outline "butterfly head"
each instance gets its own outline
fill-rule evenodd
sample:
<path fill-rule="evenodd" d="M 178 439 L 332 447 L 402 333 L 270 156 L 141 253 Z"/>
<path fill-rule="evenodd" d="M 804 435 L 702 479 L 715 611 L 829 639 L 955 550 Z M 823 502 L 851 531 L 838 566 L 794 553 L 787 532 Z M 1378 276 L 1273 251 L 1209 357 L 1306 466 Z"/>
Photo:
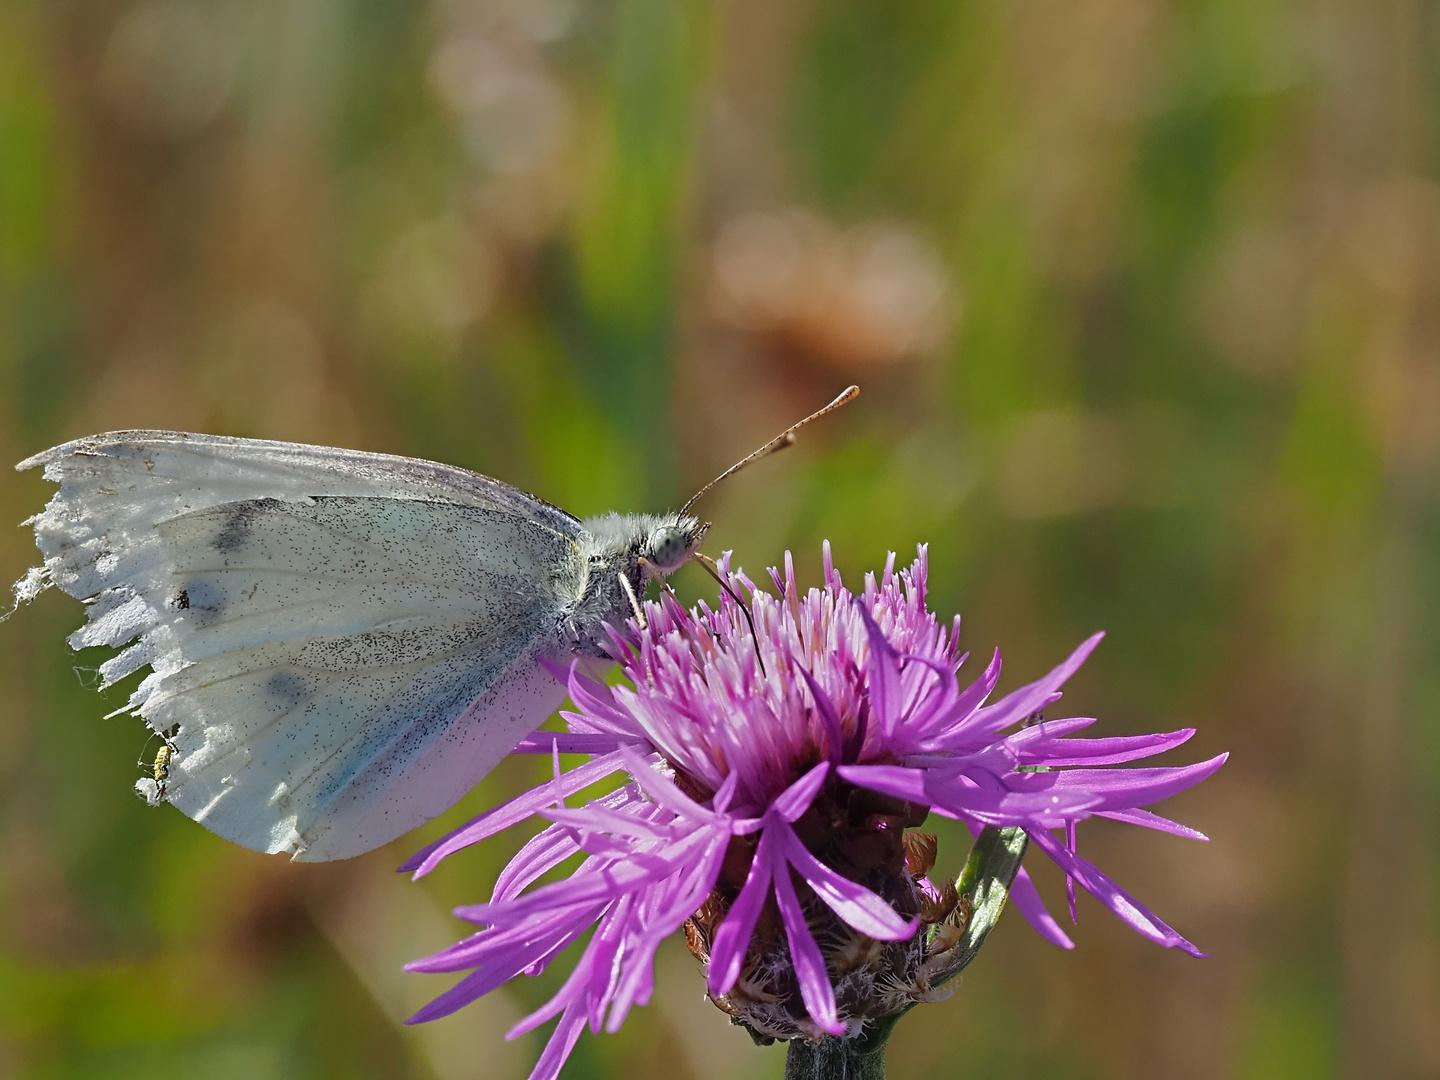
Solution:
<path fill-rule="evenodd" d="M 686 515 L 678 515 L 665 519 L 651 530 L 644 544 L 643 558 L 659 575 L 667 575 L 677 570 L 689 560 L 701 543 L 709 526 L 709 522 L 702 522 Z"/>

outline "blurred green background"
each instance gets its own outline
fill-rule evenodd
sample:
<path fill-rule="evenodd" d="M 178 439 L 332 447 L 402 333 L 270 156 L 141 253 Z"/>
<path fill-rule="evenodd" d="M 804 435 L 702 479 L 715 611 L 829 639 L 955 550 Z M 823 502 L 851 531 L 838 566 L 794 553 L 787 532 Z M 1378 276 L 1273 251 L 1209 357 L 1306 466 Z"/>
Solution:
<path fill-rule="evenodd" d="M 963 612 L 971 649 L 1003 648 L 1010 687 L 1044 672 L 1095 627 L 1111 632 L 1065 702 L 1115 734 L 1198 726 L 1176 763 L 1232 750 L 1220 775 L 1162 808 L 1214 837 L 1206 846 L 1099 821 L 1082 830 L 1082 848 L 1213 956 L 1198 962 L 1142 941 L 1083 895 L 1075 952 L 1044 946 L 1012 911 L 951 1000 L 907 1017 L 891 1046 L 894 1078 L 1440 1077 L 1440 496 L 1440 4 L 1432 0 L 825 0 L 6 0 L 0 4 L 0 462 L 94 430 L 148 426 L 311 441 L 433 457 L 502 477 L 579 513 L 663 508 L 853 380 L 862 400 L 707 498 L 711 548 L 758 572 L 790 547 L 813 582 L 824 536 L 851 575 L 930 541 L 936 609 Z M 301 867 L 237 849 L 131 793 L 146 736 L 92 689 L 100 657 L 66 649 L 80 606 L 50 593 L 0 627 L 0 1076 L 45 1078 L 523 1078 L 541 1043 L 497 1036 L 557 983 L 522 984 L 419 1031 L 398 1022 L 446 983 L 398 969 L 463 932 L 448 907 L 482 898 L 519 835 L 473 849 L 418 886 L 391 871 L 418 844 L 527 783 L 544 764 L 516 760 L 430 829 L 349 864 Z M 679 942 L 660 954 L 657 998 L 616 1036 L 583 1037 L 565 1076 L 722 1080 L 779 1077 L 782 1052 L 756 1049 L 710 1005 Z M 0 520 L 21 522 L 49 497 L 41 478 L 0 469 Z M 27 529 L 0 530 L 0 579 L 16 580 L 35 559 Z M 690 569 L 676 583 L 692 599 L 711 587 Z M 1040 886 L 1060 910 L 1061 883 L 1039 866 Z"/>

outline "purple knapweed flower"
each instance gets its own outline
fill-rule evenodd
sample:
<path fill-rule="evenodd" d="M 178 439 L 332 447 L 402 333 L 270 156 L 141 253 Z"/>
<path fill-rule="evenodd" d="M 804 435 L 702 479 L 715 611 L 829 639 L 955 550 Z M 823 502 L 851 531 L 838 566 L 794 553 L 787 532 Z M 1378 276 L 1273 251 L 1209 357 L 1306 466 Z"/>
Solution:
<path fill-rule="evenodd" d="M 481 816 L 420 853 L 404 867 L 425 875 L 449 855 L 534 814 L 552 822 L 503 869 L 490 900 L 455 912 L 485 929 L 409 970 L 471 973 L 412 1018 L 420 1022 L 448 1014 L 521 974 L 537 975 L 566 947 L 595 928 L 580 958 L 554 999 L 511 1029 L 512 1037 L 560 1017 L 531 1080 L 554 1078 L 585 1025 L 613 1032 L 652 993 L 652 958 L 663 938 L 680 930 L 704 967 L 711 1000 L 761 1035 L 780 1039 L 859 1034 L 867 1022 L 937 997 L 971 913 L 950 880 L 931 881 L 936 838 L 907 831 L 933 811 L 971 826 L 1019 827 L 1070 879 L 1084 888 L 1144 937 L 1204 955 L 1075 851 L 1075 822 L 1096 815 L 1196 838 L 1200 834 L 1141 809 L 1206 779 L 1226 757 L 1178 768 L 1108 769 L 1179 746 L 1194 730 L 1134 737 L 1076 739 L 1094 720 L 1041 718 L 1101 637 L 1093 636 L 1051 673 L 987 706 L 1000 674 L 998 652 L 976 682 L 959 687 L 958 618 L 948 631 L 925 607 L 926 549 L 906 572 L 894 573 L 894 555 L 857 597 L 843 586 L 825 545 L 825 588 L 800 592 L 788 553 L 784 575 L 770 571 L 778 596 L 725 569 L 732 588 L 749 592 L 749 620 L 733 597 L 686 612 L 670 595 L 644 606 L 648 622 L 611 646 L 631 685 L 607 687 L 574 666 L 564 673 L 576 711 L 564 713 L 567 733 L 537 732 L 518 749 L 554 755 L 553 780 Z M 1048 941 L 1072 946 L 1022 869 L 1010 892 L 1018 908 Z M 629 775 L 627 785 L 578 809 L 565 806 L 565 798 L 618 771 Z M 586 857 L 566 879 L 530 888 L 543 875 L 577 852 Z M 590 754 L 589 762 L 562 773 L 560 753 Z"/>

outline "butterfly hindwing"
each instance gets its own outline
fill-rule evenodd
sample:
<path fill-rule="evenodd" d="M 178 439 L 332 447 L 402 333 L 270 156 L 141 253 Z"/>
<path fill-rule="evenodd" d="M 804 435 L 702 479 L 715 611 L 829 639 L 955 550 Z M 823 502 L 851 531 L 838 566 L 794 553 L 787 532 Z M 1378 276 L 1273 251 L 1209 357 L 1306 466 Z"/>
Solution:
<path fill-rule="evenodd" d="M 221 835 L 258 850 L 301 852 L 308 858 L 343 858 L 394 838 L 452 804 L 465 789 L 453 790 L 424 816 L 393 816 L 394 830 L 356 835 L 334 827 L 339 817 L 354 818 L 388 802 L 417 802 L 406 790 L 422 783 L 410 774 L 459 721 L 512 671 L 533 662 L 528 654 L 540 643 L 512 634 L 508 640 L 475 623 L 441 627 L 410 628 L 244 647 L 188 666 L 157 680 L 139 713 L 160 731 L 179 725 L 170 738 L 176 748 L 166 795 L 173 804 Z M 481 707 L 469 719 L 494 752 L 478 771 L 476 781 L 560 702 L 561 686 L 547 675 L 557 694 L 543 711 L 518 717 L 491 715 Z"/>

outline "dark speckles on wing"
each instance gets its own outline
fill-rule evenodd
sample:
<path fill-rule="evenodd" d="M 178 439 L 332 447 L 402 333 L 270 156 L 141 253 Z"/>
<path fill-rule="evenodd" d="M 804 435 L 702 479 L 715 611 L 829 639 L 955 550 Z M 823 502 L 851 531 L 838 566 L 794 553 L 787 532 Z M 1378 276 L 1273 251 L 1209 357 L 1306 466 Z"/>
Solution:
<path fill-rule="evenodd" d="M 304 678 L 294 672 L 282 671 L 274 674 L 268 681 L 266 685 L 267 692 L 273 697 L 281 701 L 287 706 L 294 706 L 303 700 L 309 692 L 309 688 Z"/>
<path fill-rule="evenodd" d="M 254 519 L 263 513 L 280 505 L 280 500 L 270 498 L 247 501 L 236 504 L 226 517 L 212 544 L 217 551 L 224 553 L 234 552 L 244 545 L 251 535 Z"/>

